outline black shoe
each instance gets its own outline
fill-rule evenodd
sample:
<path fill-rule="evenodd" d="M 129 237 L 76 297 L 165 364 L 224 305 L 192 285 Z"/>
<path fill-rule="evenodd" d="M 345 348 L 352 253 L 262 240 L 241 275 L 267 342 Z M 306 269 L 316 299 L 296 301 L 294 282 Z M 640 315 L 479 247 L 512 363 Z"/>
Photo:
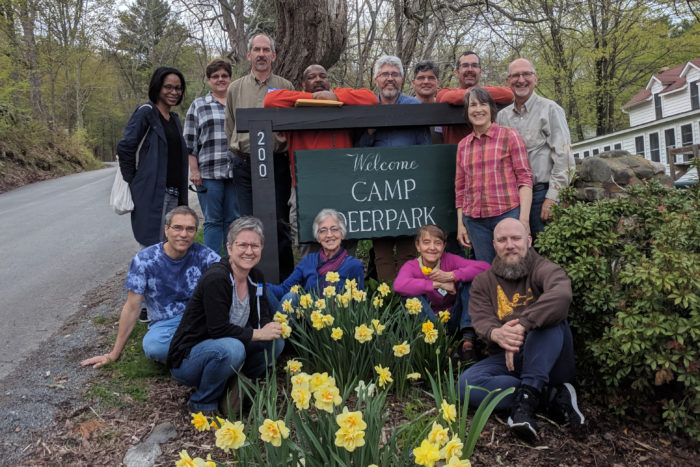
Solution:
<path fill-rule="evenodd" d="M 536 440 L 538 433 L 538 428 L 535 421 L 535 413 L 539 403 L 541 393 L 531 386 L 522 385 L 517 388 L 515 395 L 515 399 L 510 416 L 507 421 L 513 433 L 520 438 L 532 444 Z"/>
<path fill-rule="evenodd" d="M 577 403 L 577 396 L 574 387 L 569 383 L 556 386 L 556 394 L 551 402 L 549 406 L 548 416 L 555 422 L 560 425 L 564 425 L 569 424 L 570 428 L 575 430 L 581 427 L 584 423 L 585 417 L 579 409 Z"/>
<path fill-rule="evenodd" d="M 149 323 L 150 321 L 147 314 L 147 310 L 146 308 L 142 308 L 139 317 L 139 321 L 143 323 Z"/>

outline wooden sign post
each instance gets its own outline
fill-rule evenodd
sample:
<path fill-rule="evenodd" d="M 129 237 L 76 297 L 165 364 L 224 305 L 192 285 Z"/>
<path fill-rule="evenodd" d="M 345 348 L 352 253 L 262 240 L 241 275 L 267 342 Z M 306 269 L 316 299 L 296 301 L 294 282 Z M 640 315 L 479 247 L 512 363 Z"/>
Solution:
<path fill-rule="evenodd" d="M 236 118 L 238 132 L 250 132 L 251 154 L 251 175 L 254 215 L 262 220 L 267 240 L 264 248 L 260 266 L 267 280 L 274 283 L 279 283 L 277 240 L 277 215 L 275 211 L 275 195 L 272 132 L 306 130 L 430 126 L 456 124 L 464 124 L 463 108 L 446 104 L 421 104 L 408 106 L 404 105 L 350 106 L 340 108 L 312 107 L 305 108 L 237 109 Z M 451 174 L 438 172 L 444 169 L 442 164 L 434 167 L 427 159 L 420 163 L 420 175 L 430 177 L 430 173 L 448 183 L 450 176 L 454 178 L 454 145 L 440 145 L 436 146 L 415 146 L 408 150 L 418 157 L 421 151 L 430 151 L 434 149 L 450 147 L 453 155 Z M 368 230 L 367 214 L 357 214 L 357 218 L 345 213 L 348 224 L 359 225 L 357 232 L 351 232 L 351 237 L 358 238 L 397 234 L 390 229 L 385 232 Z M 334 174 L 326 174 L 316 184 L 325 190 L 315 194 L 317 198 L 337 189 L 339 183 L 350 181 L 351 174 L 338 169 Z M 454 219 L 454 194 L 446 206 L 422 213 L 425 218 L 430 213 L 430 220 L 437 220 L 441 214 L 436 211 L 452 209 Z M 418 187 L 412 189 L 409 182 L 403 189 L 408 190 L 409 202 L 421 203 L 421 198 L 430 192 L 412 194 Z M 357 185 L 355 192 L 359 199 L 370 194 L 364 191 L 369 187 Z M 393 150 L 403 149 L 383 147 L 380 154 L 393 154 Z M 301 240 L 308 240 L 309 229 L 301 229 Z M 310 211 L 304 213 L 305 218 L 300 220 L 300 224 L 306 225 Z M 396 190 L 396 186 L 389 183 L 389 191 Z M 416 212 L 407 205 L 411 217 Z M 352 192 L 341 194 L 345 197 L 352 197 Z M 318 151 L 299 151 L 299 153 L 310 153 Z M 399 231 L 406 227 L 402 221 Z M 378 148 L 368 150 L 376 153 Z M 329 202 L 322 207 L 331 207 Z M 342 211 L 341 207 L 331 206 Z M 299 182 L 298 188 L 303 191 Z"/>

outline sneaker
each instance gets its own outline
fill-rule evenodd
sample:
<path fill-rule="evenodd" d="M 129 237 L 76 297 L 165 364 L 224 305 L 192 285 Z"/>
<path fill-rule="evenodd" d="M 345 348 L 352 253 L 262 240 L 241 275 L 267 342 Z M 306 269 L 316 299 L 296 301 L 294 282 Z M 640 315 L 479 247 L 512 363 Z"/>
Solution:
<path fill-rule="evenodd" d="M 584 423 L 585 417 L 579 409 L 577 403 L 577 396 L 574 387 L 569 383 L 563 383 L 565 384 L 556 386 L 556 394 L 550 404 L 548 415 L 553 421 L 560 425 L 564 425 L 569 424 L 570 428 L 575 430 L 581 427 Z"/>
<path fill-rule="evenodd" d="M 468 340 L 466 337 L 462 342 L 460 347 L 458 351 L 459 359 L 463 362 L 476 362 L 477 360 L 475 349 L 474 340 Z"/>
<path fill-rule="evenodd" d="M 147 314 L 147 310 L 146 308 L 142 308 L 139 317 L 139 321 L 143 323 L 149 323 L 150 321 Z"/>
<path fill-rule="evenodd" d="M 242 388 L 239 387 L 237 374 L 233 374 L 229 379 L 227 383 L 227 388 L 223 395 L 219 400 L 219 409 L 226 419 L 230 419 L 232 415 L 235 417 L 239 414 L 241 406 Z"/>
<path fill-rule="evenodd" d="M 515 400 L 512 407 L 511 414 L 507 421 L 513 433 L 520 438 L 532 444 L 536 440 L 538 433 L 538 428 L 535 421 L 535 413 L 539 404 L 540 394 L 535 388 L 525 385 L 520 385 L 515 392 Z"/>

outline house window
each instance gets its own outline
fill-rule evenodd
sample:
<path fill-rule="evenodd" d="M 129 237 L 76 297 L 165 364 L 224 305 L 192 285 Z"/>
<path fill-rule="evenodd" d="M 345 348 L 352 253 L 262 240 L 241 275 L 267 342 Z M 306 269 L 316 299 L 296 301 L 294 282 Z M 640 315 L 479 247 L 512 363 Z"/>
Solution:
<path fill-rule="evenodd" d="M 604 146 L 603 151 L 608 152 L 606 151 L 610 151 L 611 147 L 610 149 L 610 146 Z"/>
<path fill-rule="evenodd" d="M 595 155 L 599 154 L 599 150 L 597 148 L 592 150 L 592 154 Z"/>
<path fill-rule="evenodd" d="M 575 153 L 573 154 L 574 158 L 579 159 L 579 153 Z"/>
<path fill-rule="evenodd" d="M 589 151 L 585 151 L 583 152 L 584 158 L 588 158 L 590 155 Z"/>
<path fill-rule="evenodd" d="M 690 90 L 691 106 L 692 110 L 696 110 L 696 109 L 700 108 L 700 97 L 698 87 L 698 81 L 696 81 L 690 84 Z"/>
<path fill-rule="evenodd" d="M 654 105 L 655 109 L 656 119 L 660 119 L 663 118 L 662 111 L 661 98 L 658 94 L 654 94 Z"/>
<path fill-rule="evenodd" d="M 671 159 L 669 152 L 671 148 L 675 148 L 675 128 L 665 129 L 664 133 L 666 152 L 666 156 L 667 164 Z"/>
<path fill-rule="evenodd" d="M 636 154 L 642 156 L 643 158 L 645 154 L 644 141 L 644 136 L 638 136 L 636 137 L 635 138 L 635 146 Z"/>
<path fill-rule="evenodd" d="M 650 152 L 651 160 L 655 162 L 660 162 L 659 138 L 658 133 L 653 133 L 649 134 L 649 140 Z"/>
<path fill-rule="evenodd" d="M 621 143 L 618 143 L 614 144 L 614 149 L 617 150 L 621 150 L 622 148 L 622 147 Z"/>
<path fill-rule="evenodd" d="M 689 124 L 681 126 L 681 142 L 683 147 L 692 145 L 693 140 L 692 129 L 692 124 Z"/>

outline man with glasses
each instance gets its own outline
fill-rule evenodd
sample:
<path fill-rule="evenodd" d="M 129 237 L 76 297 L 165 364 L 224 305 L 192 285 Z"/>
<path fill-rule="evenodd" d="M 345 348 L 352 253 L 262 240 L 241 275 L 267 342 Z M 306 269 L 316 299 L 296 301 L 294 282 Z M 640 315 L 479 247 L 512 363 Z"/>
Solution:
<path fill-rule="evenodd" d="M 472 51 L 466 51 L 461 54 L 456 63 L 455 74 L 459 82 L 459 88 L 455 89 L 445 88 L 441 89 L 437 94 L 437 102 L 442 103 L 448 103 L 462 107 L 464 106 L 464 97 L 467 91 L 478 85 L 481 77 L 482 71 L 480 59 L 476 53 Z M 467 125 L 452 125 L 443 127 L 444 142 L 450 144 L 457 144 L 472 131 Z M 505 107 L 513 101 L 513 93 L 508 87 L 482 86 L 486 91 L 490 93 L 500 108 Z"/>
<path fill-rule="evenodd" d="M 562 108 L 553 101 L 537 95 L 534 91 L 537 81 L 537 76 L 533 65 L 528 60 L 520 58 L 515 60 L 509 65 L 507 81 L 515 96 L 515 102 L 497 114 L 497 124 L 516 129 L 523 139 L 528 151 L 528 157 L 533 173 L 533 197 L 530 215 L 530 228 L 534 239 L 552 217 L 551 207 L 558 202 L 560 189 L 569 185 L 576 164 L 571 151 L 571 139 L 565 114 Z"/>
<path fill-rule="evenodd" d="M 390 237 L 373 238 L 373 245 L 378 281 L 392 281 L 396 276 L 400 267 L 407 261 L 415 257 L 415 249 L 412 237 L 404 236 L 396 238 Z M 379 92 L 377 96 L 381 105 L 392 104 L 421 104 L 418 99 L 402 94 L 401 90 L 404 82 L 404 71 L 401 61 L 398 57 L 385 55 L 378 59 L 374 67 L 374 81 Z M 354 146 L 359 147 L 405 146 L 422 145 L 431 143 L 429 127 L 386 128 L 370 129 L 363 132 Z M 396 248 L 396 257 L 394 257 L 394 248 Z"/>
<path fill-rule="evenodd" d="M 143 300 L 148 311 L 149 329 L 143 339 L 143 349 L 148 358 L 164 364 L 166 360 L 170 343 L 183 315 L 185 307 L 193 292 L 200 278 L 209 266 L 221 259 L 218 254 L 202 244 L 194 243 L 199 221 L 195 212 L 187 206 L 178 206 L 166 214 L 164 228 L 166 241 L 144 248 L 132 260 L 127 276 L 125 287 L 128 291 L 127 300 L 122 309 L 119 321 L 118 334 L 111 352 L 84 360 L 81 365 L 97 368 L 118 359 L 138 319 Z"/>

